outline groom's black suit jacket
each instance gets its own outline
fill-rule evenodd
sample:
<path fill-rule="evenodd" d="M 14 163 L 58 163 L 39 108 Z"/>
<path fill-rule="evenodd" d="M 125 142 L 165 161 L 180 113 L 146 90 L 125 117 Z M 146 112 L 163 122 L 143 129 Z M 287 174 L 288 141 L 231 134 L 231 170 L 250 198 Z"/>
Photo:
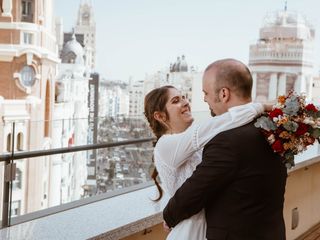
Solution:
<path fill-rule="evenodd" d="M 269 144 L 259 130 L 251 123 L 241 127 L 220 133 L 208 142 L 204 148 L 202 161 L 197 167 L 192 176 L 180 187 L 164 209 L 164 219 L 169 226 L 173 227 L 183 220 L 190 217 L 205 207 L 207 226 L 207 239 L 212 240 L 285 240 L 285 227 L 283 217 L 283 205 L 287 171 L 278 154 L 274 153 Z"/>

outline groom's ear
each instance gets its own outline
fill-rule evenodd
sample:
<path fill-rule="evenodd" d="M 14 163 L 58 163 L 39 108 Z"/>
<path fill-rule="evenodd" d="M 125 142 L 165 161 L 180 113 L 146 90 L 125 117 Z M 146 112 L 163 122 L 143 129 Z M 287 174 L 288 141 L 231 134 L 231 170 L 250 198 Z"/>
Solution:
<path fill-rule="evenodd" d="M 220 97 L 220 101 L 224 103 L 227 103 L 230 99 L 230 91 L 229 89 L 224 87 L 225 88 L 222 88 L 220 92 L 220 96 L 218 97 Z"/>

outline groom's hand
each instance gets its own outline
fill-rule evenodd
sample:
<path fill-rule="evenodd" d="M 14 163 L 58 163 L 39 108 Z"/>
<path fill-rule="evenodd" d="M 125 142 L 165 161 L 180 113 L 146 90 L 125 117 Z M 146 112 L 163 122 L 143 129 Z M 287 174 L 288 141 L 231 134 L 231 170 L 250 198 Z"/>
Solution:
<path fill-rule="evenodd" d="M 171 230 L 171 229 L 164 220 L 163 223 L 163 227 L 165 231 L 166 232 L 170 232 Z"/>

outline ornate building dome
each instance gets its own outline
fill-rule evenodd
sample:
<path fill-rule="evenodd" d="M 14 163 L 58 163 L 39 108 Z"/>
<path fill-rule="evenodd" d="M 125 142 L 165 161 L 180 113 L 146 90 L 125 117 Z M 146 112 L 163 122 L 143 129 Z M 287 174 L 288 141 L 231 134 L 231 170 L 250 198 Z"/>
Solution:
<path fill-rule="evenodd" d="M 314 38 L 315 32 L 313 27 L 302 14 L 292 11 L 283 10 L 269 13 L 265 16 L 262 27 L 260 31 L 260 39 L 286 38 L 299 39 L 304 40 Z"/>
<path fill-rule="evenodd" d="M 74 33 L 72 36 L 72 39 L 65 44 L 62 50 L 61 55 L 62 63 L 69 63 L 84 64 L 84 52 L 83 48 L 79 42 L 77 42 L 75 35 Z"/>
<path fill-rule="evenodd" d="M 264 19 L 264 26 L 277 26 L 281 25 L 286 26 L 293 26 L 304 25 L 308 27 L 312 26 L 307 22 L 307 21 L 305 17 L 301 14 L 297 12 L 292 11 L 280 10 L 282 11 L 278 11 L 270 13 L 267 14 Z"/>

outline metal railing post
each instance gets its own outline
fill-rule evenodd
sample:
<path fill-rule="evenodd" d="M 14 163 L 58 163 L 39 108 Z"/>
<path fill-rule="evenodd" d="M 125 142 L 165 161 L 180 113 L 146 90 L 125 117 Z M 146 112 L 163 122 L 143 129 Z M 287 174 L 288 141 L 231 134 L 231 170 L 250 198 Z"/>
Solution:
<path fill-rule="evenodd" d="M 12 137 L 11 146 L 11 158 L 5 161 L 4 170 L 4 179 L 3 192 L 2 223 L 2 228 L 10 226 L 11 207 L 12 193 L 12 186 L 10 189 L 10 183 L 11 185 L 15 177 L 15 169 L 13 163 L 14 156 L 14 152 L 15 126 L 15 122 L 13 122 L 12 126 L 12 130 L 11 139 Z"/>

